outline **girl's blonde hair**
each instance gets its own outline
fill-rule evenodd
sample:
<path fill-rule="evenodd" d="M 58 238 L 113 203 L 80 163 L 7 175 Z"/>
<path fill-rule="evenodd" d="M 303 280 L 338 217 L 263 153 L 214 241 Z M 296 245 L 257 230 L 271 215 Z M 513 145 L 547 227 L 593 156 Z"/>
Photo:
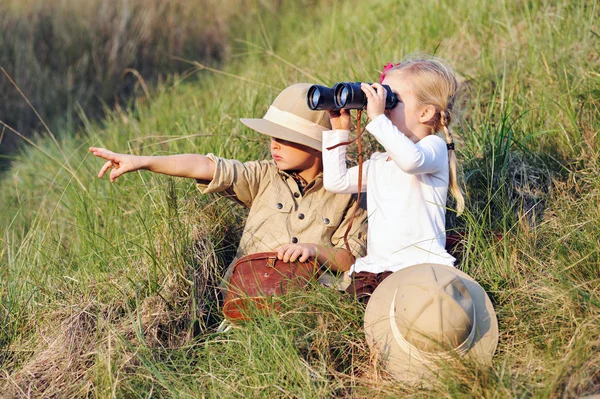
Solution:
<path fill-rule="evenodd" d="M 456 210 L 459 215 L 464 211 L 465 202 L 463 193 L 458 181 L 457 161 L 454 149 L 454 143 L 450 126 L 453 115 L 453 108 L 458 88 L 458 83 L 453 70 L 445 61 L 435 57 L 412 59 L 396 65 L 386 72 L 401 72 L 410 75 L 412 88 L 419 105 L 424 107 L 430 105 L 435 107 L 435 114 L 426 124 L 431 127 L 434 132 L 444 131 L 448 147 L 449 167 L 450 171 L 449 182 L 449 189 L 456 201 Z"/>

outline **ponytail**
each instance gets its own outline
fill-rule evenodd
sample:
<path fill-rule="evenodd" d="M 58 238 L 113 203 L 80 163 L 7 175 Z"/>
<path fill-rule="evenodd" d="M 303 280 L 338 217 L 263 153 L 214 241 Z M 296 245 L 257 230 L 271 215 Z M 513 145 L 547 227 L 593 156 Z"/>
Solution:
<path fill-rule="evenodd" d="M 457 171 L 458 167 L 454 147 L 454 143 L 452 135 L 447 122 L 446 111 L 440 111 L 440 123 L 445 133 L 446 141 L 448 149 L 449 169 L 449 189 L 456 201 L 456 210 L 458 215 L 463 213 L 465 206 L 465 202 L 463 193 L 458 182 Z"/>

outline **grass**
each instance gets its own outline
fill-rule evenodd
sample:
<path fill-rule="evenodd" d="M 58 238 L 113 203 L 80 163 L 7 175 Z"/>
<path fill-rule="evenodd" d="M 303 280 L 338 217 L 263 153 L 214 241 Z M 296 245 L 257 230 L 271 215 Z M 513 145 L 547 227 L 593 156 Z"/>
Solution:
<path fill-rule="evenodd" d="M 254 23 L 231 38 L 227 61 L 219 74 L 198 65 L 194 76 L 176 77 L 156 86 L 151 96 L 131 109 L 114 109 L 101 124 L 90 122 L 72 136 L 57 132 L 58 140 L 38 136 L 15 157 L 11 169 L 1 176 L 0 211 L 0 382 L 6 397 L 485 397 L 575 398 L 600 392 L 600 269 L 598 248 L 600 179 L 598 172 L 599 138 L 599 39 L 593 23 L 599 12 L 599 2 L 542 1 L 510 2 L 425 1 L 418 6 L 403 2 L 308 2 L 296 5 L 257 6 L 249 11 Z M 192 182 L 144 173 L 129 174 L 115 184 L 95 179 L 100 163 L 87 155 L 87 146 L 97 145 L 138 154 L 214 153 L 243 160 L 267 157 L 265 138 L 241 125 L 239 117 L 261 117 L 280 88 L 301 81 L 330 84 L 342 80 L 375 80 L 382 66 L 415 51 L 434 52 L 450 61 L 461 75 L 465 92 L 455 130 L 461 141 L 457 146 L 468 195 L 468 211 L 460 218 L 449 215 L 448 227 L 466 231 L 465 251 L 460 267 L 480 282 L 493 300 L 500 325 L 500 343 L 491 369 L 464 364 L 445 371 L 428 389 L 400 385 L 369 355 L 362 330 L 363 307 L 339 293 L 316 286 L 308 293 L 288 296 L 281 315 L 265 316 L 244 327 L 215 333 L 221 318 L 215 303 L 215 285 L 233 255 L 246 211 L 216 195 L 199 196 Z"/>
<path fill-rule="evenodd" d="M 251 30 L 254 12 L 266 12 L 280 2 L 275 2 L 270 6 L 252 7 L 252 12 L 244 12 L 239 1 L 218 2 L 210 0 L 200 2 L 143 0 L 107 3 L 95 0 L 84 3 L 74 0 L 41 2 L 34 0 L 21 1 L 7 0 L 0 5 L 0 84 L 3 100 L 0 104 L 0 119 L 29 138 L 36 130 L 48 135 L 47 128 L 67 137 L 75 132 L 89 119 L 96 120 L 105 116 L 111 109 L 130 105 L 136 96 L 142 100 L 152 95 L 149 85 L 172 80 L 174 76 L 186 76 L 194 70 L 183 59 L 191 59 L 214 67 L 222 64 L 229 57 L 231 36 L 237 37 Z M 17 135 L 0 133 L 2 145 L 0 154 L 11 159 L 11 153 L 22 140 L 17 140 Z M 48 126 L 40 123 L 40 114 Z"/>

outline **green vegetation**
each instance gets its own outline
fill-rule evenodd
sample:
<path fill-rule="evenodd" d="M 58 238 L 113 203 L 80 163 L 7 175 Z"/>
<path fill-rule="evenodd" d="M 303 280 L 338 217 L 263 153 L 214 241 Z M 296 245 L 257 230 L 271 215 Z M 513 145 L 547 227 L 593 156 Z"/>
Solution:
<path fill-rule="evenodd" d="M 111 109 L 131 104 L 132 97 L 148 95 L 149 85 L 171 79 L 171 75 L 186 76 L 195 70 L 180 59 L 191 59 L 216 67 L 229 57 L 231 36 L 236 37 L 250 29 L 248 25 L 253 23 L 255 10 L 247 12 L 239 6 L 239 1 L 204 1 L 200 2 L 145 0 L 107 2 L 96 0 L 83 2 L 75 0 L 52 1 L 24 0 L 7 0 L 0 3 L 0 63 L 5 73 L 0 73 L 0 90 L 3 94 L 3 100 L 0 104 L 0 120 L 31 138 L 32 132 L 45 128 L 29 104 L 33 106 L 51 128 L 66 138 L 89 119 L 96 120 Z M 20 141 L 14 134 L 4 134 L 0 155 L 7 156 Z M 19 91 L 28 96 L 26 100 Z"/>
<path fill-rule="evenodd" d="M 132 109 L 115 109 L 102 125 L 88 123 L 72 137 L 44 137 L 25 147 L 2 177 L 0 199 L 0 389 L 6 397 L 495 397 L 574 398 L 600 392 L 600 206 L 600 137 L 600 34 L 594 24 L 600 12 L 598 1 L 434 1 L 308 1 L 298 2 L 231 2 L 232 9 L 250 5 L 252 24 L 234 34 L 222 73 L 199 69 L 193 77 L 173 77 Z M 362 307 L 341 294 L 320 287 L 286 298 L 281 315 L 262 318 L 245 327 L 216 333 L 221 318 L 215 303 L 215 284 L 233 254 L 245 211 L 219 196 L 199 196 L 193 182 L 145 173 L 130 174 L 113 185 L 95 178 L 102 163 L 86 154 L 92 144 L 137 154 L 214 153 L 243 160 L 267 157 L 265 138 L 241 125 L 239 117 L 261 117 L 280 88 L 299 81 L 330 83 L 342 80 L 376 80 L 383 65 L 416 51 L 436 54 L 450 61 L 464 79 L 463 112 L 455 126 L 470 208 L 462 218 L 449 217 L 449 227 L 466 231 L 465 252 L 460 266 L 486 289 L 494 301 L 502 334 L 492 368 L 486 369 L 467 364 L 446 371 L 428 388 L 407 387 L 391 379 L 369 356 L 362 331 Z"/>

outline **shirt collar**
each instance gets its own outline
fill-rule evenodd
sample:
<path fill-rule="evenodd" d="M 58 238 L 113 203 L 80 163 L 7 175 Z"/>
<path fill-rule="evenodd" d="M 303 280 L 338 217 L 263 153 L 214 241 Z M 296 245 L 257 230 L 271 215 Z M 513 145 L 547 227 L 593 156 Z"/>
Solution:
<path fill-rule="evenodd" d="M 323 172 L 319 172 L 311 182 L 307 182 L 306 186 L 302 188 L 298 187 L 300 188 L 303 194 L 308 190 L 315 186 L 319 187 L 322 183 Z M 291 178 L 295 181 L 297 180 L 291 174 L 295 172 L 289 173 L 284 171 L 278 170 L 278 172 L 283 179 Z"/>

